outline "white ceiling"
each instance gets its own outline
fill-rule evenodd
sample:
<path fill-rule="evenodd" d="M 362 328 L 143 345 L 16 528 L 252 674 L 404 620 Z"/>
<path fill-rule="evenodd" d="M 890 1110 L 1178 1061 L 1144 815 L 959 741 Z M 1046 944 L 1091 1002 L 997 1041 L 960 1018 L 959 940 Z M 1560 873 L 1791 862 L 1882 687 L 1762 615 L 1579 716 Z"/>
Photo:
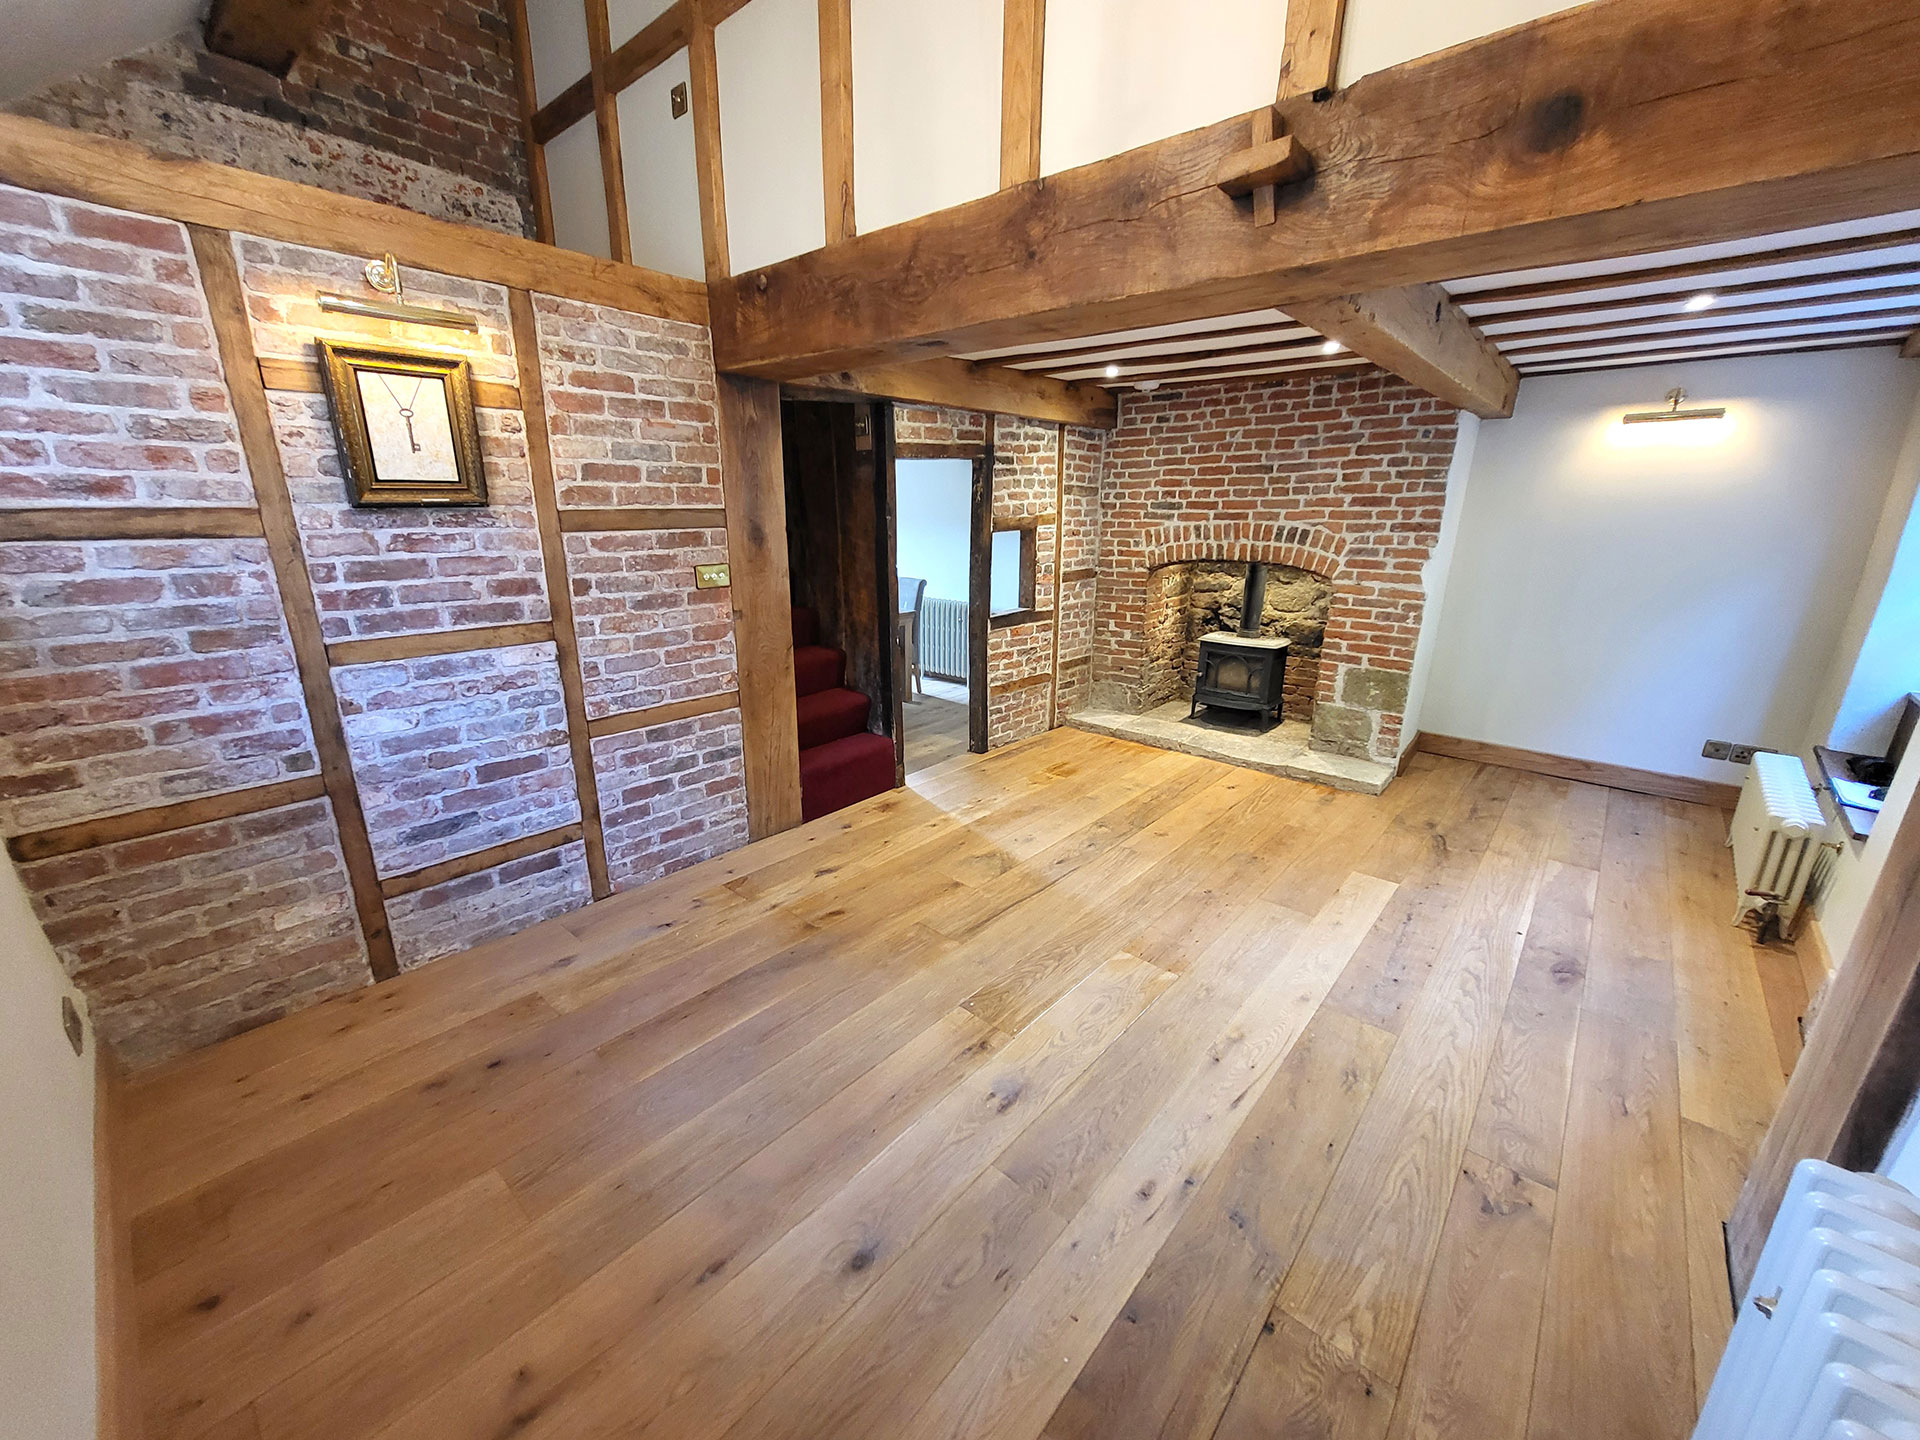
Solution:
<path fill-rule="evenodd" d="M 1920 328 L 1920 210 L 1710 245 L 1447 282 L 1464 311 L 1523 374 L 1622 367 L 1680 359 L 1899 343 Z M 1368 363 L 1349 352 L 1329 352 L 1321 337 L 1275 308 L 968 355 L 1066 380 L 1089 380 L 1113 387 L 1349 368 Z M 1690 309 L 1688 302 L 1708 295 L 1712 302 Z"/>
<path fill-rule="evenodd" d="M 203 18 L 207 0 L 0 0 L 0 19 L 4 20 L 7 44 L 0 48 L 0 104 L 14 101 L 45 84 L 130 53 L 175 34 Z"/>

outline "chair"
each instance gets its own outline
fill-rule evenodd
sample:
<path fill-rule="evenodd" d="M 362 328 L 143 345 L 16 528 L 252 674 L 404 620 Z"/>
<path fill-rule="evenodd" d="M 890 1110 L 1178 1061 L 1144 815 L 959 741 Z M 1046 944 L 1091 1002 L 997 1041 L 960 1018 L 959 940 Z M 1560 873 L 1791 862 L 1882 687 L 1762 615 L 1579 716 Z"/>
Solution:
<path fill-rule="evenodd" d="M 918 640 L 921 612 L 927 581 L 901 575 L 898 580 L 898 610 L 896 618 L 896 646 L 909 702 L 924 697 L 924 682 L 919 659 Z"/>

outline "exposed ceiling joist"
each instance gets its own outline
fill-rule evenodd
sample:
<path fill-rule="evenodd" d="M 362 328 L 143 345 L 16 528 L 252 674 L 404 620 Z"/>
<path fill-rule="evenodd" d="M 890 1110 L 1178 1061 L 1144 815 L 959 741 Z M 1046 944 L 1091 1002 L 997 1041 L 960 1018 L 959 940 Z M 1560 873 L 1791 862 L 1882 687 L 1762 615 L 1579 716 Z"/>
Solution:
<path fill-rule="evenodd" d="M 1689 361 L 1785 354 L 1813 354 L 1873 348 L 1889 348 L 1893 342 L 1883 336 L 1845 341 L 1805 340 L 1798 342 L 1760 342 L 1744 345 L 1709 346 L 1678 353 L 1621 356 L 1579 357 L 1525 364 L 1519 367 L 1523 377 L 1592 371 L 1670 366 Z"/>
<path fill-rule="evenodd" d="M 970 351 L 1486 273 L 1749 237 L 1775 226 L 1783 212 L 1808 225 L 1897 210 L 1920 203 L 1920 97 L 1907 58 L 1920 48 L 1920 12 L 1910 0 L 1755 0 L 1738 7 L 1685 5 L 1673 0 L 1601 0 L 1364 79 L 1325 102 L 1283 101 L 1283 120 L 1319 164 L 1313 177 L 1285 192 L 1277 224 L 1261 228 L 1210 183 L 1221 158 L 1246 147 L 1246 115 L 733 278 L 714 287 L 715 352 L 722 367 L 781 378 L 952 350 Z"/>
<path fill-rule="evenodd" d="M 1442 400 L 1487 419 L 1511 416 L 1519 379 L 1513 368 L 1478 331 L 1438 285 L 1429 284 L 1296 304 L 1288 312 L 1320 333 Z"/>
<path fill-rule="evenodd" d="M 1109 430 L 1118 423 L 1118 403 L 1112 393 L 1096 385 L 1073 384 L 1045 376 L 955 359 L 943 359 L 926 362 L 825 373 L 794 383 L 809 390 L 925 403 Z"/>
<path fill-rule="evenodd" d="M 1482 322 L 1487 335 L 1498 345 L 1549 337 L 1628 332 L 1683 322 L 1706 330 L 1759 317 L 1814 320 L 1871 316 L 1876 313 L 1891 314 L 1911 307 L 1920 297 L 1920 287 L 1911 286 L 1879 291 L 1853 292 L 1726 307 L 1716 306 L 1696 312 L 1664 310 L 1659 314 L 1535 326 L 1532 315 L 1493 318 Z M 1830 314 L 1802 313 L 1821 310 L 1834 312 Z M 1865 302 L 1887 302 L 1879 306 Z"/>

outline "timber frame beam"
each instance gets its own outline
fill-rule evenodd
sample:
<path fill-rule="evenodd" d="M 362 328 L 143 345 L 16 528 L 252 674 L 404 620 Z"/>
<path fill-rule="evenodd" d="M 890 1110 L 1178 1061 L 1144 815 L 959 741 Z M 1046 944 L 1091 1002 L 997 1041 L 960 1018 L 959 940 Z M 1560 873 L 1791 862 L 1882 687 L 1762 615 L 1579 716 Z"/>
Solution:
<path fill-rule="evenodd" d="M 1516 268 L 1587 260 L 1734 238 L 1879 213 L 1920 205 L 1920 88 L 1912 84 L 1910 56 L 1920 50 L 1920 8 L 1911 0 L 1758 0 L 1736 7 L 1692 7 L 1672 0 L 1600 0 L 1363 79 L 1321 102 L 1300 94 L 1279 102 L 1281 122 L 1315 160 L 1314 174 L 1280 192 L 1276 224 L 1260 227 L 1212 182 L 1221 160 L 1246 148 L 1252 118 L 1245 115 L 710 285 L 716 361 L 728 371 L 785 379 L 1272 306 L 1279 307 Z"/>
<path fill-rule="evenodd" d="M 1288 310 L 1292 318 L 1446 402 L 1485 418 L 1504 418 L 1512 413 L 1520 379 L 1512 366 L 1472 324 L 1440 286 L 1429 284 L 1295 304 Z"/>

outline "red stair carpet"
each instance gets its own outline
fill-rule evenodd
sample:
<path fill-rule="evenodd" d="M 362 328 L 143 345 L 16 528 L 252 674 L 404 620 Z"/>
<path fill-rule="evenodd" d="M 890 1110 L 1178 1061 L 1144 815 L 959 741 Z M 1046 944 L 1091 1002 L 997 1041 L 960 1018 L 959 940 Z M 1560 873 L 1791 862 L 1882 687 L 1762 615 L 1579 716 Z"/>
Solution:
<path fill-rule="evenodd" d="M 812 820 L 893 788 L 896 758 L 892 739 L 867 732 L 870 697 L 845 686 L 845 652 L 819 643 L 817 621 L 812 611 L 796 606 L 792 613 L 800 754 L 799 758 L 804 820 Z"/>

